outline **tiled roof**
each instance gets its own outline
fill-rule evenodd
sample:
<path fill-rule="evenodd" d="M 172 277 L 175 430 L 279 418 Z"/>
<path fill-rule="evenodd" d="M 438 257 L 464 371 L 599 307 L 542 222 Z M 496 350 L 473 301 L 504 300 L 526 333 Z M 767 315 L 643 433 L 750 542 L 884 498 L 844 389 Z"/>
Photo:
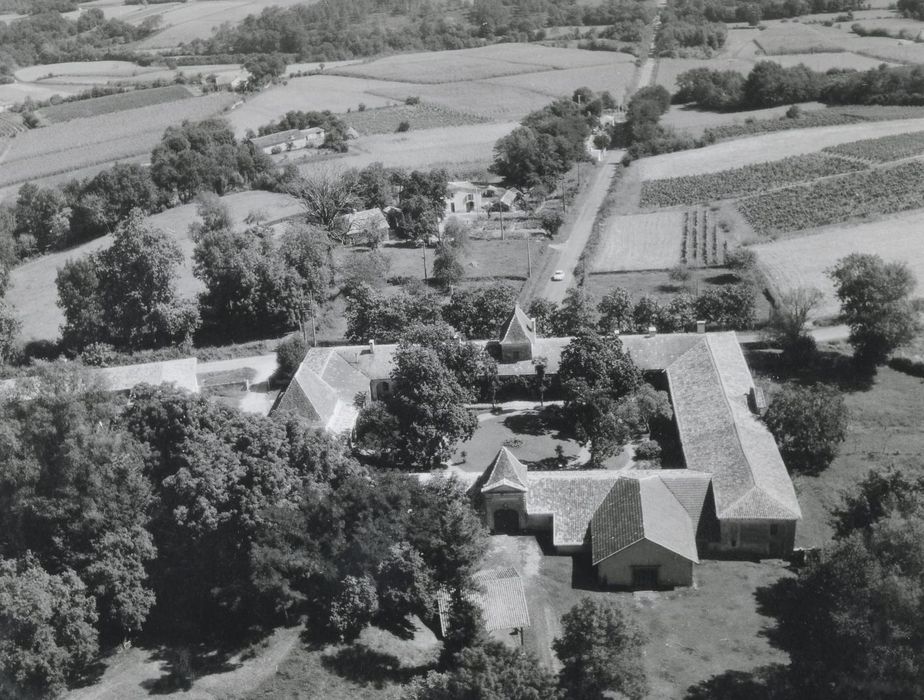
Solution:
<path fill-rule="evenodd" d="M 502 447 L 490 466 L 488 479 L 482 488 L 482 492 L 505 488 L 523 491 L 527 491 L 527 469 L 506 447 Z"/>
<path fill-rule="evenodd" d="M 302 134 L 297 128 L 288 130 L 277 132 L 263 136 L 251 138 L 251 143 L 258 148 L 265 148 L 284 144 L 296 139 L 302 138 Z"/>
<path fill-rule="evenodd" d="M 483 610 L 485 627 L 489 631 L 528 627 L 530 622 L 523 584 L 518 572 L 510 566 L 489 571 L 478 572 L 474 577 L 478 590 L 469 593 L 468 598 Z M 444 637 L 449 627 L 449 617 L 450 595 L 444 588 L 438 594 L 437 599 L 441 630 Z"/>
<path fill-rule="evenodd" d="M 585 541 L 591 517 L 619 477 L 620 472 L 605 470 L 587 470 L 559 472 L 528 472 L 528 489 L 526 499 L 526 510 L 530 515 L 549 514 L 553 515 L 553 542 L 555 546 L 582 545 Z"/>
<path fill-rule="evenodd" d="M 374 208 L 355 212 L 349 214 L 345 214 L 343 219 L 347 225 L 349 233 L 353 234 L 365 231 L 371 228 L 382 229 L 388 229 L 388 221 L 381 209 Z"/>
<path fill-rule="evenodd" d="M 687 512 L 658 476 L 649 476 L 641 479 L 625 478 L 618 479 L 595 512 L 591 521 L 592 545 L 592 562 L 596 564 L 642 540 L 647 540 L 694 562 L 698 562 L 694 530 Z"/>
<path fill-rule="evenodd" d="M 513 312 L 504 327 L 501 333 L 501 343 L 523 343 L 527 342 L 531 343 L 535 341 L 535 330 L 533 321 L 527 317 L 525 313 L 517 303 Z"/>
<path fill-rule="evenodd" d="M 792 483 L 772 436 L 751 412 L 747 403 L 748 394 L 753 384 L 749 370 L 734 333 L 705 334 L 702 341 L 668 367 L 667 371 L 672 401 L 687 468 L 711 473 L 717 514 L 719 518 L 798 519 L 801 513 Z"/>

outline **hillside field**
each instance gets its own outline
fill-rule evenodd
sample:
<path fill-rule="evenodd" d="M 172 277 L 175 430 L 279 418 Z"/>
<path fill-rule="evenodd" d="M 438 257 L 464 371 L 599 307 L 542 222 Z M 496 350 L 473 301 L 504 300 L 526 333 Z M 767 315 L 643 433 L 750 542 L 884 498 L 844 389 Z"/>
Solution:
<path fill-rule="evenodd" d="M 703 148 L 646 158 L 637 162 L 641 179 L 648 180 L 711 173 L 818 151 L 827 147 L 858 140 L 924 130 L 924 119 L 918 118 L 805 129 L 795 129 L 717 143 Z"/>
<path fill-rule="evenodd" d="M 876 254 L 888 261 L 906 261 L 920 283 L 924 282 L 924 237 L 920 236 L 924 223 L 924 210 L 917 209 L 902 214 L 850 225 L 831 226 L 807 232 L 803 236 L 751 246 L 758 257 L 760 267 L 766 276 L 771 292 L 777 294 L 798 287 L 809 286 L 818 288 L 824 295 L 824 303 L 812 314 L 816 318 L 828 318 L 837 314 L 839 309 L 832 284 L 825 272 L 841 258 L 853 252 Z"/>
<path fill-rule="evenodd" d="M 55 282 L 58 270 L 67 260 L 77 259 L 106 248 L 112 243 L 112 236 L 104 236 L 70 249 L 41 256 L 12 269 L 6 299 L 14 307 L 17 318 L 22 322 L 21 338 L 25 340 L 52 340 L 58 337 L 60 327 L 64 320 L 62 312 L 56 303 L 57 293 Z M 189 225 L 199 220 L 194 202 L 150 216 L 148 222 L 169 235 L 180 246 L 185 259 L 179 270 L 177 282 L 181 295 L 193 299 L 202 289 L 202 284 L 193 274 L 192 254 L 194 245 L 188 233 Z M 239 223 L 252 211 L 263 211 L 270 222 L 302 213 L 302 207 L 290 196 L 260 191 L 248 191 L 225 196 L 221 199 L 228 207 L 233 220 Z"/>

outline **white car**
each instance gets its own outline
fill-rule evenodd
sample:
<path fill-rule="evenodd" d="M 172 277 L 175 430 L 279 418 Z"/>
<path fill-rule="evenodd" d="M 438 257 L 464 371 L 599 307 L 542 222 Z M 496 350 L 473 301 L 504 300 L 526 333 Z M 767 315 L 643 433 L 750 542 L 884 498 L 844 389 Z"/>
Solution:
<path fill-rule="evenodd" d="M 556 270 L 553 274 L 551 278 L 552 281 L 563 281 L 565 276 L 564 272 L 561 270 Z"/>

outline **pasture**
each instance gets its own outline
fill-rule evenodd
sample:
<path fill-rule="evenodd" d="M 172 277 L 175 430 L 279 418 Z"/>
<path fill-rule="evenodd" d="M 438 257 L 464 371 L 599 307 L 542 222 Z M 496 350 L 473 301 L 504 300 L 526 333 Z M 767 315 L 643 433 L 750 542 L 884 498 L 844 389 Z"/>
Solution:
<path fill-rule="evenodd" d="M 631 166 L 639 168 L 641 179 L 648 180 L 718 172 L 734 168 L 818 151 L 824 148 L 862 139 L 924 130 L 924 118 L 915 118 L 804 129 L 797 129 L 722 142 L 699 149 L 644 158 Z"/>
<path fill-rule="evenodd" d="M 367 136 L 350 142 L 350 152 L 344 155 L 331 157 L 325 161 L 335 168 L 361 168 L 375 162 L 382 162 L 391 167 L 418 168 L 428 169 L 438 167 L 446 167 L 450 169 L 467 168 L 483 169 L 492 159 L 495 142 L 517 126 L 516 122 L 498 123 L 436 128 L 402 133 Z M 317 160 L 302 162 L 295 160 L 301 170 L 306 173 L 317 170 Z"/>
<path fill-rule="evenodd" d="M 186 119 L 198 120 L 217 115 L 235 100 L 234 94 L 226 93 L 215 93 L 202 97 L 149 106 L 67 122 L 25 132 L 14 138 L 0 170 L 0 186 L 6 186 L 146 154 L 158 143 L 165 129 Z"/>
<path fill-rule="evenodd" d="M 810 54 L 826 52 L 840 52 L 844 50 L 839 42 L 825 36 L 813 27 L 802 23 L 792 22 L 767 22 L 767 30 L 761 31 L 753 40 L 765 55 L 772 56 L 794 54 Z"/>
<path fill-rule="evenodd" d="M 831 226 L 807 232 L 800 237 L 759 244 L 751 247 L 757 254 L 760 268 L 765 273 L 771 293 L 778 294 L 799 287 L 809 286 L 818 288 L 824 294 L 822 305 L 812 313 L 814 318 L 829 318 L 838 314 L 839 306 L 830 280 L 825 273 L 837 260 L 853 252 L 876 254 L 888 261 L 903 261 L 907 263 L 919 281 L 924 281 L 924 238 L 919 234 L 924 223 L 924 210 L 918 209 L 900 214 L 848 225 Z"/>
<path fill-rule="evenodd" d="M 679 263 L 684 212 L 673 211 L 647 214 L 611 217 L 600 240 L 592 266 L 592 273 L 667 269 Z"/>
<path fill-rule="evenodd" d="M 764 109 L 738 112 L 713 112 L 684 105 L 671 105 L 668 112 L 662 116 L 660 123 L 678 130 L 682 130 L 695 135 L 700 135 L 707 129 L 742 124 L 749 120 L 776 120 L 784 117 L 789 105 Z M 815 112 L 827 109 L 824 104 L 816 102 L 807 102 L 799 105 L 803 112 Z"/>
<path fill-rule="evenodd" d="M 395 133 L 400 123 L 407 122 L 412 130 L 469 125 L 483 123 L 483 119 L 473 115 L 452 111 L 436 105 L 426 103 L 415 105 L 398 105 L 352 112 L 343 116 L 344 121 L 362 135 L 385 134 Z"/>
<path fill-rule="evenodd" d="M 56 304 L 57 294 L 55 282 L 58 269 L 69 260 L 77 259 L 106 248 L 112 243 L 112 236 L 104 236 L 67 250 L 41 256 L 13 269 L 10 276 L 10 285 L 6 297 L 22 324 L 21 336 L 23 340 L 52 340 L 58 337 L 60 327 L 64 320 L 62 312 Z M 192 259 L 193 243 L 188 233 L 189 225 L 199 220 L 195 204 L 186 204 L 149 217 L 147 222 L 168 234 L 181 248 L 185 259 L 178 272 L 177 285 L 182 296 L 193 298 L 203 289 L 201 282 L 194 276 Z M 290 196 L 259 191 L 247 191 L 224 196 L 222 200 L 228 207 L 233 220 L 240 224 L 248 214 L 255 211 L 264 211 L 269 222 L 297 215 L 303 210 Z"/>
<path fill-rule="evenodd" d="M 159 69 L 153 66 L 143 67 L 135 63 L 127 61 L 107 61 L 71 62 L 35 65 L 17 70 L 14 75 L 18 81 L 30 83 L 39 82 L 73 84 L 94 84 L 101 81 L 127 80 L 155 72 Z"/>

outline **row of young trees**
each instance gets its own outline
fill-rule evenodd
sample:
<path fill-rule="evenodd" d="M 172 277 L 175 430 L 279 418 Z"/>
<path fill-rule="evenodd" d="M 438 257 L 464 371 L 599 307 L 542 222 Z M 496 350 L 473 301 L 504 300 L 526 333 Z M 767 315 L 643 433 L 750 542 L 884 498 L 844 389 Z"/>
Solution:
<path fill-rule="evenodd" d="M 0 642 L 0 686 L 7 697 L 49 697 L 83 673 L 101 645 L 159 630 L 177 642 L 233 642 L 249 632 L 304 617 L 321 636 L 352 640 L 369 622 L 400 630 L 410 614 L 428 615 L 436 588 L 470 589 L 470 573 L 483 553 L 483 527 L 458 482 L 437 478 L 425 484 L 399 474 L 370 472 L 349 458 L 343 445 L 287 416 L 265 418 L 244 414 L 204 398 L 162 388 L 138 387 L 128 404 L 98 391 L 83 376 L 60 370 L 41 373 L 22 396 L 1 404 L 0 459 L 3 505 L 0 509 L 0 624 L 6 632 Z"/>

